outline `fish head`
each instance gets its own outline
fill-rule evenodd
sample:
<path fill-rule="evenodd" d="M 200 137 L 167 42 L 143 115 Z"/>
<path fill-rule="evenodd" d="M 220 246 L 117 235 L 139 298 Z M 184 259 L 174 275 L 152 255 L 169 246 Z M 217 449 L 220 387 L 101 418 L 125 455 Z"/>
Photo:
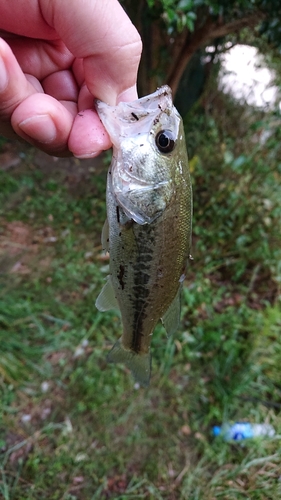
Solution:
<path fill-rule="evenodd" d="M 111 187 L 117 204 L 122 207 L 126 215 L 137 223 L 142 224 L 150 223 L 163 213 L 176 191 L 176 182 L 179 182 L 179 175 L 187 161 L 184 133 L 181 117 L 173 105 L 171 89 L 167 86 L 163 86 L 152 94 L 129 103 L 121 102 L 116 106 L 110 106 L 100 101 L 96 101 L 96 108 L 100 118 L 110 137 L 113 145 L 113 157 L 111 167 Z"/>

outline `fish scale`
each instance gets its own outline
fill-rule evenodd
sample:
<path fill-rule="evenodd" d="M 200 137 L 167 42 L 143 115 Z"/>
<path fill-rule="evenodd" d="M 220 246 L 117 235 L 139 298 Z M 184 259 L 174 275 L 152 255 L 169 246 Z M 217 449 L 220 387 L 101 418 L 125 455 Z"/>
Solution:
<path fill-rule="evenodd" d="M 109 361 L 124 362 L 132 372 L 136 381 L 145 386 L 149 384 L 151 368 L 150 346 L 153 332 L 159 320 L 162 320 L 168 335 L 174 333 L 178 327 L 180 312 L 180 292 L 190 251 L 191 241 L 192 194 L 182 120 L 172 103 L 170 87 L 164 86 L 152 94 L 131 103 L 120 103 L 114 108 L 98 101 L 96 108 L 100 117 L 111 138 L 113 145 L 113 159 L 108 173 L 107 188 L 107 218 L 102 235 L 103 247 L 110 252 L 110 274 L 105 285 L 96 302 L 96 306 L 102 311 L 117 307 L 120 309 L 123 328 L 123 334 L 113 347 L 108 357 Z"/>

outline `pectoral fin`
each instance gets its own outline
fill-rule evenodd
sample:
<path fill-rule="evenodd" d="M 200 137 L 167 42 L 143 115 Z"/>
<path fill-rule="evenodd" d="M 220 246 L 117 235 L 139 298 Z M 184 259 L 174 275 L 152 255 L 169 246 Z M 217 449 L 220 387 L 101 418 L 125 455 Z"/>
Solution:
<path fill-rule="evenodd" d="M 167 336 L 173 335 L 176 331 L 178 328 L 180 320 L 180 316 L 181 306 L 180 302 L 181 290 L 181 285 L 174 299 L 165 313 L 161 319 L 167 334 Z"/>
<path fill-rule="evenodd" d="M 109 276 L 108 275 L 107 280 L 100 293 L 96 300 L 95 304 L 98 310 L 102 312 L 113 309 L 119 309 L 118 303 L 115 296 L 111 281 L 111 277 Z"/>
<path fill-rule="evenodd" d="M 135 353 L 131 351 L 124 349 L 120 340 L 118 340 L 115 344 L 112 349 L 109 353 L 107 358 L 109 362 L 119 363 L 120 362 L 125 364 L 131 371 L 133 375 L 136 382 L 145 387 L 147 387 L 149 384 L 151 372 L 151 357 L 150 353 L 140 354 Z"/>
<path fill-rule="evenodd" d="M 109 227 L 108 220 L 106 217 L 106 219 L 103 226 L 101 238 L 102 249 L 106 252 L 110 251 L 109 250 Z"/>

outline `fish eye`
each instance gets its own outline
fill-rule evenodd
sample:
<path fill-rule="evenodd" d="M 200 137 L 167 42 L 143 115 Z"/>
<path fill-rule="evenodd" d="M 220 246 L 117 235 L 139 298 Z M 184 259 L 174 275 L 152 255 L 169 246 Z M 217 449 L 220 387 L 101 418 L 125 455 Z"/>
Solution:
<path fill-rule="evenodd" d="M 155 140 L 156 144 L 156 145 L 159 151 L 163 153 L 169 153 L 174 149 L 175 145 L 175 143 L 174 136 L 170 130 L 163 130 L 157 133 Z"/>

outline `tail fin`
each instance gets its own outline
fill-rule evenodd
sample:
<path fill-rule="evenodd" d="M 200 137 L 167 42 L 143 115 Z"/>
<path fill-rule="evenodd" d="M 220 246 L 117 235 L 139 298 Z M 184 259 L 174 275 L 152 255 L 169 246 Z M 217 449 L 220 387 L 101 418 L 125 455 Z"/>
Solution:
<path fill-rule="evenodd" d="M 116 363 L 121 362 L 125 364 L 131 371 L 134 377 L 136 382 L 145 387 L 147 387 L 149 384 L 151 373 L 151 357 L 150 353 L 142 354 L 138 354 L 128 350 L 125 350 L 119 339 L 115 344 L 112 349 L 109 353 L 107 358 L 109 362 L 114 362 Z"/>

